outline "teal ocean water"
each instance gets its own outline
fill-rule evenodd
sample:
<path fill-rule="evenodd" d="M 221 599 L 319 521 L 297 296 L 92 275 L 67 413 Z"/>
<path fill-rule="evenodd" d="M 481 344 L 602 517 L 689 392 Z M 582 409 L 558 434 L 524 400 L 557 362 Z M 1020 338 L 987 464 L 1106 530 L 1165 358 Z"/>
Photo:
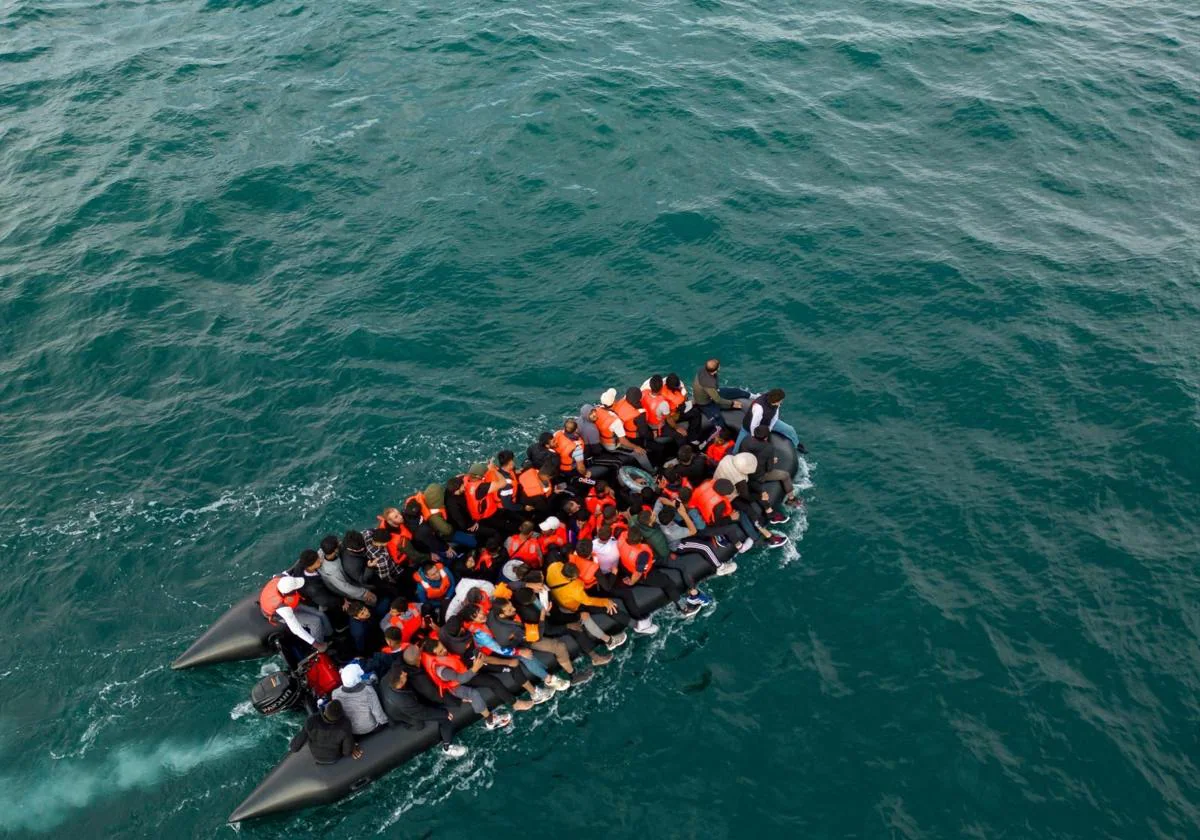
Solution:
<path fill-rule="evenodd" d="M 1170 838 L 1200 837 L 1200 525 L 1200 9 L 1190 0 L 964 0 L 503 2 L 9 0 L 0 5 L 0 612 L 0 834 L 11 836 L 233 836 L 223 819 L 280 757 L 295 720 L 257 718 L 246 701 L 263 662 L 172 673 L 168 663 L 232 602 L 328 532 L 368 523 L 382 505 L 503 445 L 520 445 L 587 397 L 719 354 L 729 383 L 788 389 L 785 414 L 809 446 L 809 523 L 792 526 L 796 551 L 751 554 L 742 572 L 714 583 L 715 613 L 628 648 L 598 680 L 521 718 L 509 737 L 471 731 L 464 764 L 427 756 L 336 806 L 240 827 L 242 837 L 569 837 Z"/>

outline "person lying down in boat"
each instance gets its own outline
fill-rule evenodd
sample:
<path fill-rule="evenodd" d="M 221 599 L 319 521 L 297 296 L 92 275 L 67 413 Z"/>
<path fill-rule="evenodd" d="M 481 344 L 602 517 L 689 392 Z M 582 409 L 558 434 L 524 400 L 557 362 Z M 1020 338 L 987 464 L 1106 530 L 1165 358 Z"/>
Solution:
<path fill-rule="evenodd" d="M 443 750 L 454 757 L 465 753 L 448 722 L 474 710 L 494 729 L 511 723 L 511 711 L 523 712 L 582 682 L 633 634 L 653 635 L 659 628 L 641 609 L 633 587 L 652 584 L 665 592 L 680 616 L 690 620 L 712 603 L 690 565 L 676 560 L 688 551 L 707 558 L 718 576 L 736 571 L 734 560 L 719 561 L 712 546 L 782 548 L 789 539 L 770 529 L 789 520 L 785 508 L 801 506 L 788 474 L 776 467 L 769 432 L 780 432 L 804 452 L 793 428 L 781 420 L 782 389 L 759 395 L 719 386 L 719 360 L 712 359 L 696 372 L 690 394 L 678 374 L 654 375 L 622 394 L 614 387 L 529 445 L 523 463 L 509 450 L 429 485 L 379 514 L 375 526 L 323 537 L 318 550 L 305 550 L 291 570 L 265 583 L 259 603 L 265 617 L 282 628 L 299 658 L 321 649 L 342 669 L 343 685 L 333 692 L 333 702 L 308 721 L 292 746 L 311 745 L 315 761 L 361 756 L 361 738 L 378 726 L 438 724 Z M 771 508 L 763 484 L 781 481 L 786 495 L 779 508 Z M 740 427 L 725 426 L 720 409 L 749 408 Z M 566 676 L 550 675 L 534 652 L 550 653 Z M 583 663 L 573 662 L 565 638 L 573 636 Z M 499 679 L 514 673 L 519 695 Z M 618 629 L 606 633 L 599 617 L 608 616 Z M 482 688 L 502 702 L 489 710 Z"/>

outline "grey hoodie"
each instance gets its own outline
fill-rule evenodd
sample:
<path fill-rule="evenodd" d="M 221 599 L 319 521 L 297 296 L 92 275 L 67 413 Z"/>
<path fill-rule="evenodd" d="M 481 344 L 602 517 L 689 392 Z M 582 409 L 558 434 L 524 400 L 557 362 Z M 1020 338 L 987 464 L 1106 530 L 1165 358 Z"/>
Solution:
<path fill-rule="evenodd" d="M 364 681 L 351 688 L 340 686 L 331 692 L 331 698 L 341 702 L 346 719 L 349 720 L 353 734 L 362 735 L 388 723 L 388 719 L 382 707 L 377 693 L 372 686 Z"/>
<path fill-rule="evenodd" d="M 364 587 L 352 582 L 347 575 L 341 564 L 340 558 L 326 558 L 322 552 L 318 552 L 324 560 L 318 570 L 321 579 L 327 588 L 341 596 L 355 600 L 365 600 L 365 596 L 368 590 Z"/>

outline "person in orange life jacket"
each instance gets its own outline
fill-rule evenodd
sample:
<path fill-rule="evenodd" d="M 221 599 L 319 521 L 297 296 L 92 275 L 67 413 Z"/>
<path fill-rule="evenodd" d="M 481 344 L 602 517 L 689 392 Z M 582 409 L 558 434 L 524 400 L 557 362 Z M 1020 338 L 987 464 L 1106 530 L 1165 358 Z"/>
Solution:
<path fill-rule="evenodd" d="M 543 558 L 551 548 L 556 547 L 563 549 L 567 548 L 569 543 L 567 526 L 556 517 L 550 516 L 539 524 L 540 535 L 538 537 L 538 545 Z"/>
<path fill-rule="evenodd" d="M 640 391 L 640 406 L 644 412 L 647 425 L 655 438 L 662 439 L 669 439 L 673 430 L 669 422 L 673 412 L 672 406 L 663 392 L 664 381 L 662 377 L 656 374 L 650 377 L 646 384 Z"/>
<path fill-rule="evenodd" d="M 740 409 L 744 406 L 742 400 L 747 399 L 751 396 L 750 392 L 740 389 L 721 387 L 719 383 L 720 360 L 712 357 L 697 371 L 692 384 L 692 394 L 695 406 L 715 427 L 725 425 L 721 413 L 723 409 Z"/>
<path fill-rule="evenodd" d="M 305 583 L 301 590 L 302 601 L 307 603 L 325 613 L 340 609 L 343 598 L 326 587 L 318 572 L 323 560 L 316 550 L 306 549 L 300 553 L 297 561 L 288 572 L 292 576 L 304 578 Z"/>
<path fill-rule="evenodd" d="M 551 446 L 557 456 L 560 476 L 566 479 L 572 479 L 576 477 L 590 477 L 590 473 L 585 464 L 585 456 L 582 438 L 578 431 L 578 423 L 574 418 L 569 418 L 564 421 L 562 429 L 554 431 L 551 442 Z"/>
<path fill-rule="evenodd" d="M 702 433 L 703 415 L 695 405 L 689 401 L 687 389 L 677 374 L 673 372 L 666 375 L 663 379 L 662 395 L 666 398 L 671 408 L 671 414 L 668 422 L 673 431 L 684 441 L 699 441 Z M 642 384 L 643 393 L 651 388 L 651 378 Z"/>
<path fill-rule="evenodd" d="M 595 514 L 601 507 L 608 506 L 617 507 L 617 496 L 606 480 L 598 480 L 588 493 L 585 500 L 585 506 L 589 514 Z"/>
<path fill-rule="evenodd" d="M 488 497 L 496 483 L 483 480 L 469 472 L 466 476 L 455 476 L 447 481 L 445 487 L 445 516 L 453 531 L 451 542 L 464 547 L 476 548 L 498 533 L 505 520 L 503 509 L 495 509 L 495 501 L 488 502 Z M 477 519 L 471 514 L 472 509 L 482 514 L 491 511 L 487 518 Z M 474 497 L 468 501 L 468 489 Z"/>
<path fill-rule="evenodd" d="M 699 607 L 681 601 L 684 591 L 682 583 L 670 572 L 657 566 L 653 548 L 646 542 L 643 532 L 635 526 L 619 538 L 620 563 L 625 574 L 621 577 L 620 586 L 613 590 L 613 596 L 621 600 L 629 613 L 640 619 L 634 626 L 635 633 L 652 634 L 658 629 L 647 616 L 640 614 L 631 589 L 637 585 L 646 585 L 661 588 L 683 617 L 690 618 L 699 611 Z"/>
<path fill-rule="evenodd" d="M 601 446 L 606 452 L 618 454 L 624 459 L 631 459 L 647 472 L 652 472 L 654 468 L 647 456 L 646 449 L 638 443 L 648 434 L 645 418 L 640 409 L 641 393 L 636 387 L 628 389 L 623 399 L 616 400 L 617 393 L 615 389 L 610 388 L 601 395 L 596 421 L 601 438 Z"/>
<path fill-rule="evenodd" d="M 542 563 L 542 551 L 540 545 L 539 536 L 532 521 L 526 520 L 521 525 L 517 533 L 506 540 L 505 545 L 506 553 L 510 559 L 519 560 L 531 568 L 540 568 Z"/>
<path fill-rule="evenodd" d="M 607 636 L 589 616 L 596 614 L 606 614 L 623 627 L 628 627 L 632 621 L 628 613 L 621 610 L 612 598 L 591 596 L 586 590 L 582 582 L 578 580 L 578 570 L 572 563 L 559 561 L 551 564 L 547 569 L 546 582 L 553 604 L 547 618 L 550 626 L 571 629 L 581 626 L 592 638 L 605 643 L 612 649 L 620 646 L 627 639 L 624 631 L 615 636 Z"/>
<path fill-rule="evenodd" d="M 328 535 L 321 540 L 319 555 L 323 561 L 319 567 L 318 571 L 326 587 L 342 597 L 362 601 L 372 606 L 376 604 L 376 596 L 364 586 L 351 580 L 342 566 L 339 554 L 341 544 L 335 535 Z"/>
<path fill-rule="evenodd" d="M 488 622 L 491 610 L 476 605 L 468 619 L 464 621 L 464 627 L 472 633 L 477 648 L 485 654 L 508 659 L 510 667 L 523 669 L 532 679 L 525 679 L 524 686 L 535 703 L 549 699 L 555 691 L 569 688 L 570 682 L 560 677 L 552 676 L 530 648 L 522 646 L 515 635 L 508 640 L 514 644 L 503 644 L 494 636 L 493 627 Z M 497 623 L 496 628 L 501 630 L 508 629 Z M 543 686 L 536 686 L 532 680 L 540 681 Z"/>
<path fill-rule="evenodd" d="M 781 511 L 773 511 L 770 505 L 770 496 L 764 486 L 767 482 L 780 482 L 785 494 L 784 505 L 792 507 L 802 507 L 802 502 L 796 497 L 792 477 L 786 470 L 776 469 L 774 466 L 778 459 L 769 438 L 771 431 L 764 425 L 760 425 L 740 445 L 738 454 L 750 454 L 756 458 L 756 468 L 747 481 L 751 496 L 760 499 L 768 515 L 767 520 L 768 524 L 781 524 L 787 521 L 789 517 Z"/>
<path fill-rule="evenodd" d="M 662 528 L 653 510 L 649 508 L 643 508 L 638 514 L 636 526 L 654 553 L 656 567 L 679 577 L 687 589 L 685 604 L 688 607 L 702 608 L 713 603 L 713 599 L 699 589 L 696 577 L 689 572 L 687 564 L 679 562 L 678 554 L 671 546 L 666 533 Z M 690 537 L 695 535 L 697 531 L 693 524 L 690 529 L 686 526 L 682 526 L 682 533 Z"/>
<path fill-rule="evenodd" d="M 483 580 L 494 584 L 500 575 L 503 542 L 499 534 L 492 534 L 487 543 L 476 551 L 459 558 L 454 568 L 457 579 L 475 578 Z"/>
<path fill-rule="evenodd" d="M 422 604 L 422 612 L 438 624 L 444 616 L 444 611 L 454 587 L 455 582 L 451 572 L 438 562 L 429 560 L 413 576 L 416 586 L 417 601 Z"/>
<path fill-rule="evenodd" d="M 442 704 L 431 707 L 422 702 L 415 691 L 409 687 L 410 675 L 409 669 L 402 662 L 394 664 L 383 679 L 379 681 L 377 689 L 382 707 L 391 724 L 410 730 L 422 728 L 427 720 L 437 723 L 443 753 L 453 758 L 463 757 L 468 751 L 465 746 L 453 744 L 455 733 L 453 710 Z"/>
<path fill-rule="evenodd" d="M 302 604 L 299 591 L 305 584 L 305 578 L 283 575 L 270 579 L 260 592 L 259 607 L 264 617 L 273 624 L 285 626 L 300 641 L 322 651 L 327 647 L 326 640 L 332 633 L 332 627 L 323 612 Z"/>
<path fill-rule="evenodd" d="M 714 480 L 726 479 L 734 485 L 735 494 L 731 501 L 734 508 L 742 514 L 739 522 L 750 537 L 762 536 L 768 547 L 778 548 L 788 543 L 788 537 L 773 533 L 761 524 L 770 511 L 766 504 L 755 498 L 750 489 L 750 479 L 757 467 L 757 459 L 751 453 L 739 453 L 725 456 L 719 464 L 714 474 Z M 788 517 L 784 515 L 768 520 L 779 524 L 788 521 Z"/>
<path fill-rule="evenodd" d="M 518 501 L 523 516 L 540 520 L 549 514 L 551 505 L 555 491 L 554 482 L 557 475 L 557 463 L 547 461 L 537 468 L 530 467 L 521 472 L 518 477 Z"/>
<path fill-rule="evenodd" d="M 540 650 L 553 655 L 566 676 L 548 676 L 545 680 L 546 684 L 555 690 L 562 691 L 588 680 L 593 675 L 589 670 L 576 673 L 565 642 L 560 639 L 550 639 L 543 636 L 544 624 L 544 614 L 531 623 L 525 623 L 519 615 L 515 604 L 507 598 L 497 598 L 485 620 L 488 634 L 499 644 L 511 649 Z"/>
<path fill-rule="evenodd" d="M 710 479 L 697 487 L 693 492 L 688 503 L 689 509 L 699 513 L 705 525 L 697 534 L 698 539 L 712 539 L 721 545 L 727 545 L 731 542 L 738 543 L 739 554 L 752 549 L 754 541 L 741 520 L 741 513 L 734 508 L 732 499 L 736 492 L 732 482 L 726 479 Z M 751 522 L 750 527 L 757 536 L 757 527 Z"/>
<path fill-rule="evenodd" d="M 736 437 L 735 432 L 727 427 L 721 427 L 716 432 L 714 436 L 706 445 L 704 450 L 709 472 L 713 470 L 725 456 L 734 450 Z"/>
<path fill-rule="evenodd" d="M 385 633 L 390 629 L 397 629 L 401 634 L 401 644 L 408 644 L 426 626 L 427 618 L 421 612 L 420 604 L 416 602 L 411 602 L 404 598 L 398 597 L 390 602 L 389 611 L 379 622 L 380 629 Z"/>
<path fill-rule="evenodd" d="M 569 556 L 566 565 L 576 569 L 576 579 L 586 593 L 610 594 L 617 582 L 616 572 L 602 573 L 599 561 L 595 558 L 592 539 L 581 539 Z M 592 613 L 585 610 L 580 612 L 582 629 L 586 631 L 586 636 L 609 645 L 610 649 L 614 649 L 624 643 L 624 633 L 616 637 L 607 635 L 592 618 Z M 586 651 L 583 640 L 580 638 L 580 646 Z M 580 629 L 571 624 L 570 629 Z"/>
<path fill-rule="evenodd" d="M 500 678 L 500 675 L 510 673 L 514 666 L 507 658 L 493 656 L 479 649 L 475 643 L 472 631 L 466 627 L 466 618 L 462 613 L 447 619 L 446 623 L 439 631 L 438 638 L 451 653 L 455 653 L 463 657 L 464 661 L 472 663 L 481 658 L 485 663 L 471 682 L 478 689 L 488 688 L 500 704 L 509 705 L 516 711 L 526 711 L 534 706 L 532 699 L 517 699 Z"/>
<path fill-rule="evenodd" d="M 484 718 L 486 727 L 491 730 L 512 723 L 512 716 L 502 711 L 494 713 L 490 710 L 484 697 L 472 683 L 479 679 L 478 674 L 485 663 L 481 656 L 469 666 L 458 655 L 451 653 L 439 639 L 432 638 L 423 643 L 421 660 L 422 668 L 443 697 L 448 694 L 469 703 L 475 712 Z"/>
<path fill-rule="evenodd" d="M 411 543 L 417 550 L 434 557 L 444 562 L 454 557 L 455 553 L 449 544 L 442 539 L 427 521 L 422 504 L 418 499 L 414 498 L 406 502 L 402 515 L 405 526 L 410 534 Z"/>
<path fill-rule="evenodd" d="M 289 745 L 289 752 L 297 752 L 307 744 L 314 759 L 317 764 L 334 764 L 342 757 L 349 756 L 356 760 L 361 758 L 363 754 L 351 730 L 350 721 L 345 717 L 341 702 L 332 699 L 320 710 L 307 718 L 303 727 L 291 741 Z"/>

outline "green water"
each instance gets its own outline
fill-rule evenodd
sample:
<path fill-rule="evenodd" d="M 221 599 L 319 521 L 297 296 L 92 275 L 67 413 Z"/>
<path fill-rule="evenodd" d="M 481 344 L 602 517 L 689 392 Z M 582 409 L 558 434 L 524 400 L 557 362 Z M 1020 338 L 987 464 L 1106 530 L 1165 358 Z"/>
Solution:
<path fill-rule="evenodd" d="M 378 508 L 500 446 L 520 445 L 587 397 L 719 354 L 728 383 L 789 389 L 785 414 L 810 447 L 809 525 L 792 524 L 797 552 L 752 554 L 737 575 L 714 582 L 715 613 L 628 647 L 597 681 L 521 718 L 511 736 L 470 732 L 471 757 L 455 765 L 427 755 L 346 803 L 241 827 L 242 836 L 538 837 L 1093 838 L 1200 838 L 1200 606 L 1200 431 L 1200 10 L 1189 0 L 733 2 L 385 3 L 10 0 L 0 6 L 0 590 L 0 834 L 71 837 L 233 836 L 223 819 L 279 758 L 295 721 L 257 718 L 245 703 L 262 662 L 175 673 L 167 664 L 232 602 L 328 532 L 368 524 Z"/>

